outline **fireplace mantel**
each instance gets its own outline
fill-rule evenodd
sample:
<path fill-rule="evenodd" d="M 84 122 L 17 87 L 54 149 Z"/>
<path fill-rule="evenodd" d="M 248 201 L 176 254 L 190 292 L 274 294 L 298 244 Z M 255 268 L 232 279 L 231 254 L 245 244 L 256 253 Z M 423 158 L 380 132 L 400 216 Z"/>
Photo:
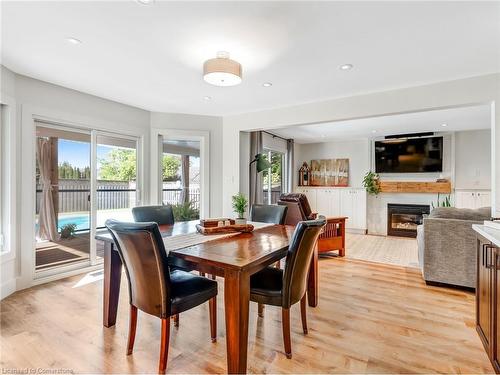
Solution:
<path fill-rule="evenodd" d="M 380 191 L 382 193 L 442 193 L 449 194 L 452 192 L 451 185 L 450 181 L 442 182 L 413 182 L 391 181 L 379 181 Z"/>

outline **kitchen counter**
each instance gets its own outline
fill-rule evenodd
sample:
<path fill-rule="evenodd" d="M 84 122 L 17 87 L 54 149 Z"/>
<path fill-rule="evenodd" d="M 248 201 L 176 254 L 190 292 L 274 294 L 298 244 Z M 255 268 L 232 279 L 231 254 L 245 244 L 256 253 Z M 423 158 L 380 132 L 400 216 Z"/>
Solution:
<path fill-rule="evenodd" d="M 473 224 L 472 227 L 474 231 L 489 241 L 494 245 L 498 247 L 500 247 L 500 230 L 495 229 L 484 225 L 477 224 Z"/>

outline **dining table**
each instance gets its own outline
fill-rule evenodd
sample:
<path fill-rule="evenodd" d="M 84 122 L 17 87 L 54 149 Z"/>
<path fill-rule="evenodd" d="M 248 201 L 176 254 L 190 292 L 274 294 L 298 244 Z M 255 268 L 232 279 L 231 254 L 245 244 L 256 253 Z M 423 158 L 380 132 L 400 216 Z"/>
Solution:
<path fill-rule="evenodd" d="M 173 265 L 207 274 L 218 276 L 224 278 L 224 301 L 227 355 L 227 373 L 247 373 L 248 328 L 250 291 L 250 276 L 285 257 L 295 228 L 294 226 L 255 223 L 255 229 L 248 233 L 235 233 L 225 236 L 208 236 L 197 233 L 196 224 L 200 224 L 198 219 L 194 221 L 178 222 L 172 225 L 159 225 L 160 230 L 168 255 L 169 263 Z M 96 233 L 96 239 L 102 241 L 104 245 L 103 315 L 103 326 L 112 327 L 116 322 L 122 271 L 122 262 L 114 242 L 110 234 L 105 230 Z M 309 270 L 307 291 L 308 303 L 312 308 L 318 305 L 318 253 L 316 248 Z"/>

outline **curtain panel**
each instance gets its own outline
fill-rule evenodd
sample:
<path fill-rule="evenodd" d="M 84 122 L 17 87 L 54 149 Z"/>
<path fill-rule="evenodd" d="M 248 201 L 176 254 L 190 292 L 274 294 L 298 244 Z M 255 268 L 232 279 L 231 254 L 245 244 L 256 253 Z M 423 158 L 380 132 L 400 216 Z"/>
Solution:
<path fill-rule="evenodd" d="M 258 163 L 254 163 L 250 166 L 249 175 L 249 208 L 254 204 L 263 204 L 262 173 L 257 173 L 256 164 Z M 250 132 L 250 161 L 254 160 L 255 156 L 263 152 L 263 140 L 261 131 Z"/>

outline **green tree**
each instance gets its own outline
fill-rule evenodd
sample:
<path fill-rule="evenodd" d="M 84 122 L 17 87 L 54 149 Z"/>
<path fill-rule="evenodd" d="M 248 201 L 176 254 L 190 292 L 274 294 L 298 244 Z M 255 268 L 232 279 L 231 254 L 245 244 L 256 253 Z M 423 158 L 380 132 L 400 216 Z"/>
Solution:
<path fill-rule="evenodd" d="M 180 179 L 179 171 L 181 164 L 180 156 L 176 155 L 168 154 L 163 154 L 162 162 L 163 176 L 163 181 L 175 181 Z"/>
<path fill-rule="evenodd" d="M 103 158 L 99 159 L 100 166 L 98 178 L 103 180 L 122 181 L 130 181 L 136 179 L 136 154 L 135 150 L 124 149 L 120 149 L 113 149 Z"/>

